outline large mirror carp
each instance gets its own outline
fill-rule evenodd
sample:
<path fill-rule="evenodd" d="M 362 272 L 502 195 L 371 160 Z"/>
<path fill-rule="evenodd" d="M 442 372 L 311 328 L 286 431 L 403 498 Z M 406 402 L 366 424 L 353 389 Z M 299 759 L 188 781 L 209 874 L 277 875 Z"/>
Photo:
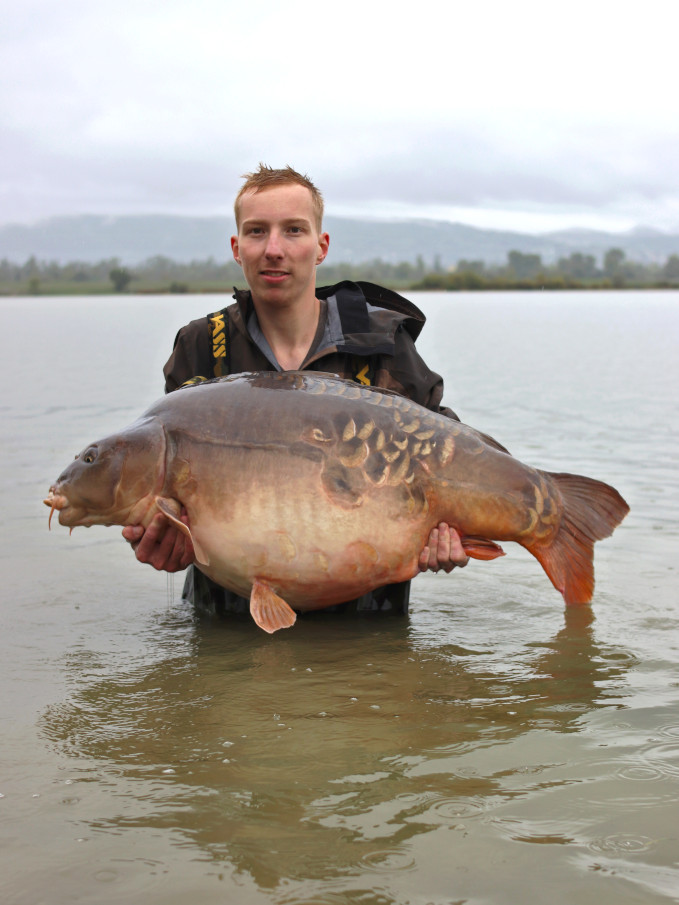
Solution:
<path fill-rule="evenodd" d="M 295 611 L 320 609 L 354 598 L 383 585 L 410 579 L 418 573 L 418 558 L 433 527 L 444 521 L 458 530 L 468 556 L 487 560 L 503 554 L 498 541 L 515 541 L 533 553 L 568 605 L 588 603 L 594 590 L 593 544 L 610 535 L 629 509 L 614 487 L 586 477 L 542 471 L 521 463 L 490 438 L 465 425 L 432 412 L 396 394 L 313 372 L 265 372 L 232 376 L 183 388 L 160 399 L 128 428 L 86 447 L 57 479 L 45 502 L 65 526 L 148 524 L 159 509 L 192 539 L 197 567 L 217 583 L 250 599 L 251 615 L 268 632 L 294 624 Z M 188 516 L 188 527 L 179 517 L 183 510 Z"/>

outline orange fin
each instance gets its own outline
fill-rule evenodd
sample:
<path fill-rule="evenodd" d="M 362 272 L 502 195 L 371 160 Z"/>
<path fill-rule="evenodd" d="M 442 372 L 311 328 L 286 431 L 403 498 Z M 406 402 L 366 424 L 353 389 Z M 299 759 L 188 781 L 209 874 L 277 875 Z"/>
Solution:
<path fill-rule="evenodd" d="M 155 500 L 157 508 L 168 518 L 168 520 L 190 539 L 193 546 L 196 560 L 199 564 L 209 566 L 209 558 L 205 552 L 195 539 L 189 527 L 180 519 L 181 505 L 178 501 L 172 498 L 166 498 L 158 496 Z"/>
<path fill-rule="evenodd" d="M 272 633 L 282 628 L 292 627 L 296 620 L 296 615 L 289 605 L 266 584 L 258 579 L 255 579 L 251 592 L 250 603 L 250 610 L 252 617 L 258 626 L 268 632 Z"/>
<path fill-rule="evenodd" d="M 560 527 L 556 535 L 547 546 L 525 546 L 538 559 L 553 584 L 562 594 L 567 605 L 585 604 L 591 602 L 594 586 L 593 550 L 595 542 L 609 536 L 629 511 L 629 506 L 613 487 L 597 480 L 575 475 L 546 473 L 557 486 L 561 493 L 564 510 Z"/>
<path fill-rule="evenodd" d="M 471 558 L 482 560 L 491 560 L 506 555 L 503 549 L 497 543 L 485 538 L 468 536 L 461 538 L 462 545 L 465 552 Z"/>

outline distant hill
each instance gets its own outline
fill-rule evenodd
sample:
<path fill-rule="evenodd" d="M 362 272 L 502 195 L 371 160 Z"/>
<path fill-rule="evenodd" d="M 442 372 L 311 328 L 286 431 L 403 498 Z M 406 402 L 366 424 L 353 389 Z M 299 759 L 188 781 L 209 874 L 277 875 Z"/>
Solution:
<path fill-rule="evenodd" d="M 546 264 L 575 252 L 595 255 L 599 263 L 605 251 L 612 247 L 621 248 L 629 259 L 645 263 L 664 263 L 669 254 L 679 254 L 679 235 L 671 235 L 647 228 L 637 228 L 622 234 L 576 229 L 537 235 L 477 228 L 461 224 L 428 220 L 390 221 L 348 219 L 329 216 L 324 223 L 331 236 L 330 263 L 359 263 L 377 258 L 393 263 L 404 261 L 415 262 L 420 255 L 428 268 L 436 262 L 447 269 L 462 258 L 496 264 L 504 263 L 510 250 L 541 255 Z M 0 226 L 0 258 L 21 264 L 34 255 L 38 260 L 64 263 L 73 261 L 94 262 L 114 257 L 131 266 L 159 254 L 182 263 L 212 257 L 217 261 L 230 260 L 230 236 L 235 229 L 231 217 L 190 217 L 159 215 L 142 215 L 111 217 L 87 215 L 49 219 L 30 225 L 11 224 Z"/>

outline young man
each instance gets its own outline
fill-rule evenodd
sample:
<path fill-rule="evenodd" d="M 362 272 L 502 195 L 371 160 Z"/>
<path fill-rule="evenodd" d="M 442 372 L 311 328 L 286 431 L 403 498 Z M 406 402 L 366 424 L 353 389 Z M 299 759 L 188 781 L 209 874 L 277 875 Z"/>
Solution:
<path fill-rule="evenodd" d="M 277 170 L 263 166 L 248 176 L 235 201 L 237 235 L 231 238 L 233 256 L 241 267 L 250 290 L 235 292 L 235 303 L 213 315 L 192 322 L 179 331 L 171 357 L 164 368 L 167 393 L 189 382 L 245 371 L 274 370 L 313 370 L 336 374 L 369 385 L 390 388 L 435 411 L 457 419 L 453 412 L 440 406 L 443 392 L 442 379 L 428 368 L 415 349 L 414 341 L 426 321 L 419 309 L 395 293 L 368 283 L 343 282 L 331 287 L 316 288 L 316 268 L 328 254 L 329 235 L 322 231 L 323 198 L 309 179 L 290 168 Z M 140 525 L 123 528 L 123 535 L 133 546 L 138 560 L 168 572 L 179 571 L 194 563 L 191 542 L 159 513 L 144 532 Z M 420 570 L 447 571 L 468 562 L 457 533 L 444 524 L 434 528 L 420 558 Z M 184 595 L 212 611 L 243 610 L 245 602 L 212 583 L 192 565 Z M 395 609 L 407 612 L 408 582 L 386 588 L 359 602 L 358 609 Z"/>

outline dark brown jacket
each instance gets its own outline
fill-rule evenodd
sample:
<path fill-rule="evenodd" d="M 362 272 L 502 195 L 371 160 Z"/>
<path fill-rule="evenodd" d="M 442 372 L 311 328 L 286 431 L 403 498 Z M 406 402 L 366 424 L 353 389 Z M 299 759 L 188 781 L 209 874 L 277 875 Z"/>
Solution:
<path fill-rule="evenodd" d="M 317 288 L 316 293 L 321 302 L 321 314 L 317 334 L 301 369 L 331 373 L 363 383 L 394 390 L 432 410 L 458 419 L 450 409 L 442 408 L 443 382 L 440 376 L 429 369 L 415 348 L 415 341 L 425 323 L 425 317 L 417 307 L 394 292 L 366 282 L 353 283 L 345 281 L 333 286 Z M 196 378 L 210 378 L 248 371 L 274 370 L 278 367 L 257 324 L 249 290 L 238 290 L 235 295 L 236 301 L 221 312 L 192 321 L 178 332 L 172 354 L 164 369 L 167 393 Z"/>

